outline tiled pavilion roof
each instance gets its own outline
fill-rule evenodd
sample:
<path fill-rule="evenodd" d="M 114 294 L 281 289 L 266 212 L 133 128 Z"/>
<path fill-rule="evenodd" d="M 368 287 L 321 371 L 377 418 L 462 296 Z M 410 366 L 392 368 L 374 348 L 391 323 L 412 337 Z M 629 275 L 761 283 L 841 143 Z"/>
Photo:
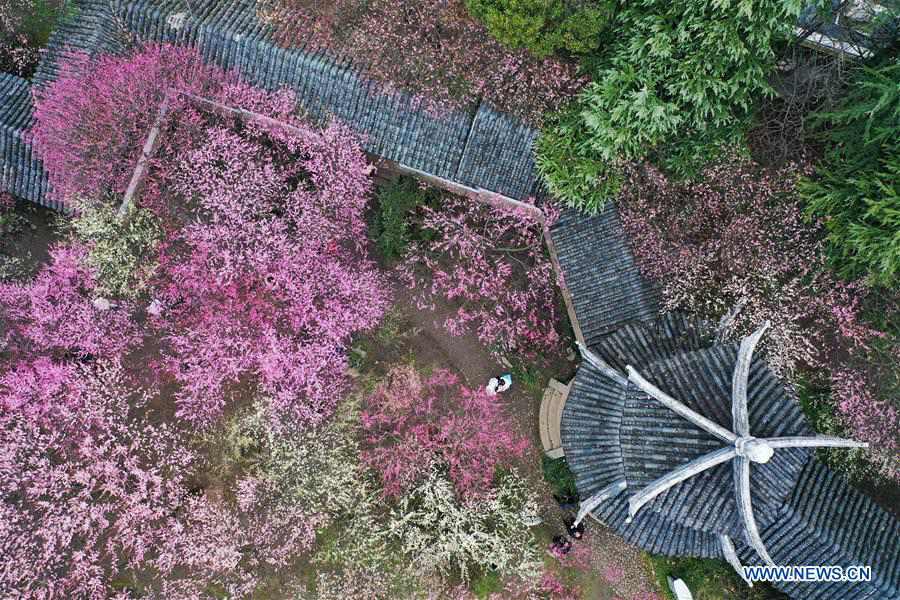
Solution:
<path fill-rule="evenodd" d="M 628 379 L 621 367 L 629 364 L 664 392 L 722 427 L 732 427 L 732 379 L 738 354 L 738 345 L 718 343 L 708 325 L 671 313 L 653 322 L 628 324 L 595 345 L 592 350 L 606 364 L 604 369 L 585 359 L 578 370 L 562 415 L 562 444 L 583 501 L 610 487 L 616 490 L 590 512 L 632 542 L 651 552 L 672 555 L 726 558 L 721 538 L 732 540 L 738 557 L 745 566 L 763 563 L 748 541 L 736 502 L 732 463 L 716 465 L 675 485 L 649 501 L 629 522 L 629 497 L 687 463 L 721 447 L 723 442 L 658 402 Z M 762 541 L 776 565 L 872 565 L 873 582 L 825 584 L 805 583 L 778 584 L 790 595 L 801 600 L 894 599 L 900 598 L 900 526 L 896 519 L 816 461 L 809 448 L 780 448 L 767 463 L 754 464 L 750 472 L 751 498 Z M 813 435 L 791 390 L 775 377 L 761 358 L 750 361 L 747 402 L 750 431 L 758 438 Z"/>

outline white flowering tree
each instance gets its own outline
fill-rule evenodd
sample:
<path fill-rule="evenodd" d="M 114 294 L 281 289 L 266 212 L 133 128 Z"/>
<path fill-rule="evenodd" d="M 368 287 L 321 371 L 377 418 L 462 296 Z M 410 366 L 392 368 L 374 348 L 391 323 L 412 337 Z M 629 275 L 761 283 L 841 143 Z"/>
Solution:
<path fill-rule="evenodd" d="M 531 496 L 524 479 L 513 471 L 502 473 L 490 494 L 474 506 L 459 502 L 445 468 L 434 465 L 426 479 L 401 498 L 391 512 L 387 529 L 387 538 L 398 543 L 410 562 L 410 569 L 423 575 L 443 577 L 458 576 L 464 581 L 469 581 L 474 572 L 494 570 L 502 575 L 533 579 L 539 576 L 542 564 L 536 540 L 529 526 L 537 520 L 537 505 Z"/>

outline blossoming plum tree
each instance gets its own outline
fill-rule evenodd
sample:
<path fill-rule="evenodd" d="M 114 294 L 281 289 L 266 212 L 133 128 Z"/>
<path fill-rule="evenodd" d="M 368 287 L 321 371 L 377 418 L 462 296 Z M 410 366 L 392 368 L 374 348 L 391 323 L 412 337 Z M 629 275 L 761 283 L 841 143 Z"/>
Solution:
<path fill-rule="evenodd" d="M 400 496 L 425 477 L 435 463 L 446 465 L 457 494 L 466 502 L 475 502 L 489 492 L 497 469 L 511 464 L 512 460 L 523 455 L 528 443 L 514 432 L 510 421 L 503 413 L 497 398 L 481 390 L 472 390 L 460 385 L 459 378 L 447 370 L 438 370 L 424 377 L 411 366 L 400 366 L 393 369 L 367 400 L 361 418 L 367 447 L 362 459 L 381 476 L 386 496 Z"/>
<path fill-rule="evenodd" d="M 558 347 L 561 338 L 556 328 L 559 315 L 555 273 L 543 245 L 543 227 L 529 213 L 488 207 L 461 197 L 447 197 L 438 209 L 423 205 L 420 228 L 433 235 L 434 240 L 413 242 L 398 270 L 403 281 L 412 289 L 419 290 L 416 297 L 419 309 L 433 308 L 439 299 L 457 306 L 456 312 L 445 320 L 445 327 L 452 335 L 461 335 L 468 330 L 476 332 L 480 341 L 498 353 L 515 353 L 530 358 Z M 544 207 L 551 221 L 556 216 L 553 207 Z"/>
<path fill-rule="evenodd" d="M 34 146 L 47 170 L 53 195 L 64 202 L 71 194 L 94 197 L 107 190 L 121 195 L 126 189 L 145 140 L 167 89 L 173 88 L 211 97 L 226 81 L 234 81 L 234 77 L 219 69 L 205 65 L 196 51 L 167 45 L 149 45 L 126 56 L 101 55 L 94 57 L 72 52 L 59 62 L 60 74 L 53 83 L 35 92 L 34 124 L 29 132 Z M 174 97 L 173 111 L 188 110 L 184 97 Z M 183 134 L 186 130 L 187 118 L 181 120 Z"/>
<path fill-rule="evenodd" d="M 267 93 L 242 83 L 235 75 L 204 64 L 195 50 L 158 45 L 144 47 L 130 55 L 92 59 L 74 54 L 62 64 L 62 76 L 38 97 L 33 135 L 59 194 L 123 192 L 166 89 L 210 96 L 216 104 L 199 103 L 184 94 L 169 95 L 173 106 L 164 125 L 162 140 L 144 185 L 141 206 L 154 212 L 163 230 L 161 243 L 147 245 L 154 253 L 145 263 L 160 262 L 147 286 L 166 308 L 151 321 L 165 342 L 160 367 L 179 383 L 179 416 L 209 426 L 226 406 L 233 391 L 240 385 L 260 386 L 272 402 L 273 412 L 310 425 L 328 417 L 345 384 L 346 357 L 343 348 L 350 335 L 377 323 L 388 299 L 378 273 L 366 257 L 364 209 L 371 193 L 371 170 L 354 134 L 336 122 L 321 130 L 307 125 L 296 115 L 296 99 L 291 93 Z M 233 106 L 266 116 L 271 121 L 242 119 L 218 108 Z M 120 272 L 104 262 L 104 272 Z"/>
<path fill-rule="evenodd" d="M 259 385 L 270 399 L 273 410 L 299 424 L 317 424 L 330 415 L 345 386 L 346 356 L 343 348 L 352 333 L 376 325 L 388 303 L 380 276 L 365 256 L 363 211 L 370 191 L 369 167 L 355 139 L 344 126 L 333 124 L 322 132 L 306 127 L 265 145 L 262 138 L 284 136 L 282 131 L 262 131 L 249 124 L 241 135 L 226 127 L 210 126 L 206 143 L 184 156 L 175 174 L 176 191 L 192 205 L 196 218 L 174 233 L 165 244 L 160 264 L 159 296 L 169 306 L 156 321 L 167 342 L 163 366 L 180 382 L 179 415 L 198 423 L 210 424 L 226 406 L 230 386 L 248 382 Z"/>

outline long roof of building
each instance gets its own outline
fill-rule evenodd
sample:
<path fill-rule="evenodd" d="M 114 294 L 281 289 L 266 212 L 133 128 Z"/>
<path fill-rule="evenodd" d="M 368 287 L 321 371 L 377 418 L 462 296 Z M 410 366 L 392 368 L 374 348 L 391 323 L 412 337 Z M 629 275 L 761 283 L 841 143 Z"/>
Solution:
<path fill-rule="evenodd" d="M 206 60 L 223 67 L 237 70 L 246 81 L 267 89 L 289 88 L 297 94 L 299 106 L 315 119 L 338 118 L 362 134 L 366 151 L 425 173 L 477 189 L 483 189 L 519 199 L 538 194 L 540 190 L 531 149 L 538 131 L 482 102 L 474 111 L 451 110 L 439 115 L 422 107 L 413 97 L 402 92 L 385 93 L 382 85 L 372 81 L 349 63 L 321 52 L 282 48 L 273 41 L 271 29 L 257 20 L 254 0 L 193 0 L 189 11 L 181 0 L 75 0 L 75 16 L 61 23 L 52 35 L 45 55 L 34 78 L 34 85 L 46 85 L 56 77 L 59 59 L 67 49 L 91 53 L 120 53 L 133 41 L 174 43 L 198 48 Z M 47 197 L 46 177 L 39 165 L 25 159 L 21 150 L 5 146 L 0 154 L 6 169 L 30 180 L 39 179 L 45 183 L 15 187 L 14 193 L 39 203 L 54 204 Z M 11 103 L 15 109 L 2 116 L 2 123 L 19 139 L 30 123 L 30 91 L 20 80 L 11 85 L 6 77 L 6 83 L 16 96 Z"/>

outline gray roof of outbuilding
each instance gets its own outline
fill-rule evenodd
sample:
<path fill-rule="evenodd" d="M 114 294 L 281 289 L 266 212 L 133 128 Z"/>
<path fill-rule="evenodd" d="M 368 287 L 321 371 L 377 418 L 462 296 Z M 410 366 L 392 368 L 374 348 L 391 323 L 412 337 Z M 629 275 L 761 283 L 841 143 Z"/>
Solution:
<path fill-rule="evenodd" d="M 0 73 L 0 192 L 5 191 L 32 202 L 43 203 L 49 186 L 46 173 L 41 162 L 34 154 L 30 145 L 24 137 L 32 119 L 32 100 L 29 82 L 13 75 Z M 54 208 L 60 208 L 55 205 L 50 205 Z"/>
<path fill-rule="evenodd" d="M 592 514 L 629 540 L 654 553 L 722 558 L 718 534 L 730 536 L 745 564 L 757 564 L 760 560 L 744 541 L 743 528 L 736 511 L 732 466 L 729 462 L 700 473 L 656 497 L 628 523 L 628 498 L 652 481 L 699 456 L 721 447 L 722 443 L 674 413 L 624 379 L 612 379 L 588 361 L 583 361 L 573 382 L 563 413 L 561 427 L 562 444 L 582 498 L 587 498 L 618 479 L 627 482 L 626 492 L 601 503 Z M 778 564 L 805 565 L 872 565 L 875 579 L 869 584 L 784 584 L 784 591 L 802 600 L 843 600 L 847 598 L 895 599 L 900 591 L 900 532 L 895 519 L 817 462 L 809 450 L 783 448 L 766 464 L 754 464 L 750 474 L 753 505 L 763 540 Z M 731 377 L 737 355 L 736 345 L 717 345 L 708 324 L 676 314 L 666 314 L 653 323 L 631 323 L 595 343 L 592 350 L 615 368 L 632 365 L 659 388 L 719 424 L 730 428 Z M 756 359 L 751 362 L 748 390 L 750 430 L 759 437 L 810 435 L 810 430 L 791 390 L 777 380 L 762 360 Z"/>
<path fill-rule="evenodd" d="M 35 85 L 45 85 L 56 77 L 59 59 L 67 49 L 92 53 L 117 53 L 134 40 L 177 43 L 198 48 L 208 62 L 239 71 L 246 81 L 267 89 L 289 88 L 297 94 L 300 106 L 314 119 L 338 118 L 362 134 L 368 152 L 447 180 L 521 199 L 541 192 L 531 148 L 538 131 L 482 103 L 472 112 L 457 110 L 438 115 L 423 108 L 410 94 L 384 93 L 382 85 L 371 80 L 345 60 L 319 52 L 283 48 L 274 43 L 270 28 L 258 21 L 253 0 L 194 0 L 188 8 L 181 0 L 75 0 L 76 16 L 61 24 L 51 37 L 48 51 L 35 76 Z"/>
<path fill-rule="evenodd" d="M 659 313 L 659 291 L 641 275 L 630 249 L 614 203 L 609 203 L 597 216 L 591 216 L 571 209 L 564 212 L 551 229 L 551 236 L 557 252 L 565 283 L 572 297 L 575 312 L 587 345 L 592 347 L 608 333 L 629 322 L 652 321 Z"/>

